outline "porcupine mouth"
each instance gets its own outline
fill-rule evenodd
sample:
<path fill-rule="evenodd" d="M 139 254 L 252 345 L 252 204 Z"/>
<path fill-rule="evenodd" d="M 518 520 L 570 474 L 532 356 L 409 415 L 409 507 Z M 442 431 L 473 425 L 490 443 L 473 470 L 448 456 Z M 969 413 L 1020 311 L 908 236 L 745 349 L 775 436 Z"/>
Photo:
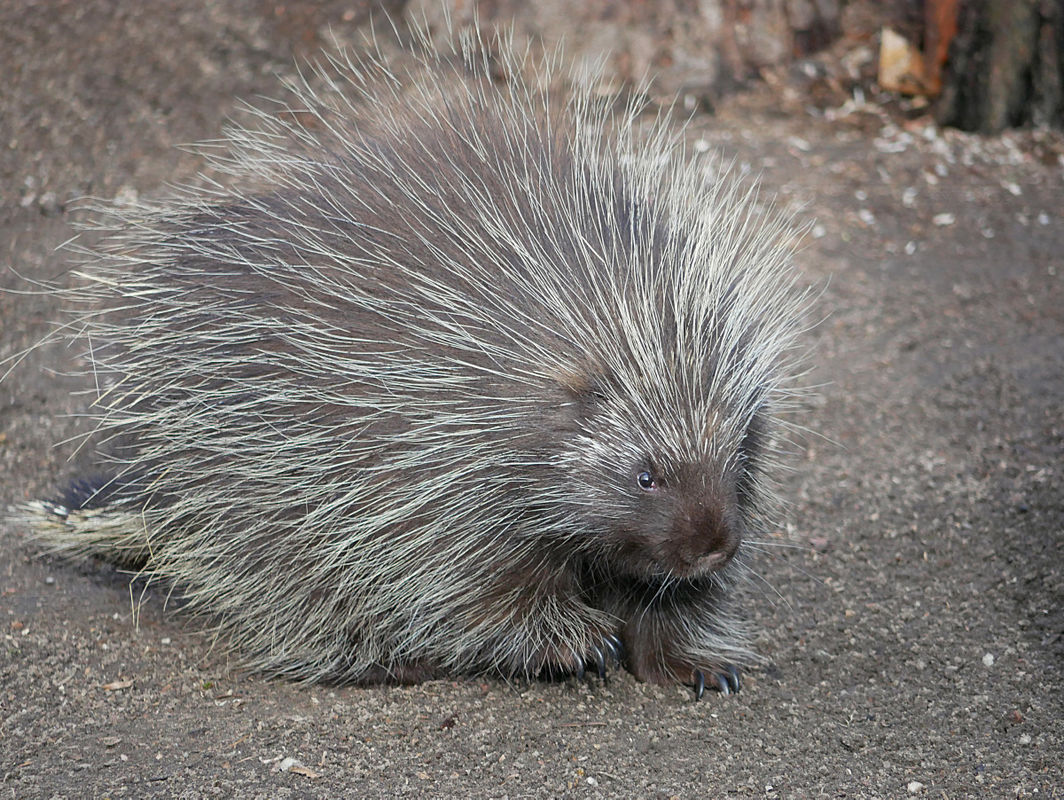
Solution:
<path fill-rule="evenodd" d="M 700 557 L 692 563 L 683 563 L 668 569 L 669 576 L 686 580 L 695 580 L 707 577 L 712 574 L 724 570 L 732 561 L 734 553 L 716 552 Z"/>
<path fill-rule="evenodd" d="M 732 562 L 739 548 L 737 547 L 721 550 L 692 558 L 677 553 L 661 554 L 653 554 L 637 550 L 618 553 L 616 566 L 621 572 L 625 572 L 638 579 L 656 582 L 677 580 L 686 581 L 696 581 L 722 571 Z"/>

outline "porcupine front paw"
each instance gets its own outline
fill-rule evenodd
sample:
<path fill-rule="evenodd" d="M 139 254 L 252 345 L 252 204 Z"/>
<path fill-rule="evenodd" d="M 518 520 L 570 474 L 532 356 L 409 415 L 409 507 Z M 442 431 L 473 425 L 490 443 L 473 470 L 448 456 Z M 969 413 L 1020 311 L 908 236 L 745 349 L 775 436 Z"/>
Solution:
<path fill-rule="evenodd" d="M 728 663 L 695 666 L 684 661 L 671 659 L 663 663 L 652 665 L 632 665 L 632 672 L 640 680 L 661 685 L 667 685 L 677 682 L 693 687 L 696 700 L 701 700 L 707 688 L 719 691 L 723 696 L 739 692 L 741 688 L 740 671 L 735 665 Z"/>
<path fill-rule="evenodd" d="M 740 692 L 741 684 L 739 669 L 725 660 L 717 661 L 700 658 L 685 652 L 675 643 L 647 635 L 645 631 L 628 630 L 625 635 L 628 646 L 627 667 L 640 680 L 661 685 L 667 685 L 679 682 L 694 688 L 695 700 L 701 700 L 707 688 L 718 690 L 723 696 Z"/>

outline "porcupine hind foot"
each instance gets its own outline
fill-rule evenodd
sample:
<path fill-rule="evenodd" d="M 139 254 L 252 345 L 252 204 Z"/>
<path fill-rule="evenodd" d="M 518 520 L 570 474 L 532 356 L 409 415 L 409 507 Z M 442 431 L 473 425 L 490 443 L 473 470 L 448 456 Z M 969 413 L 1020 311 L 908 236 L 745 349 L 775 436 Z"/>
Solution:
<path fill-rule="evenodd" d="M 609 669 L 623 667 L 625 662 L 625 649 L 622 641 L 616 633 L 606 633 L 599 641 L 590 643 L 590 649 L 582 657 L 578 655 L 576 649 L 571 649 L 571 655 L 552 659 L 546 658 L 546 666 L 536 675 L 538 679 L 551 681 L 567 679 L 571 677 L 582 680 L 589 675 L 596 676 L 603 682 L 607 680 Z"/>
<path fill-rule="evenodd" d="M 557 638 L 543 643 L 530 652 L 523 667 L 518 667 L 511 671 L 539 679 L 562 680 L 573 677 L 580 681 L 589 676 L 596 676 L 603 681 L 607 680 L 608 669 L 623 666 L 624 647 L 617 635 L 592 625 L 582 635 Z"/>
<path fill-rule="evenodd" d="M 442 677 L 444 673 L 439 667 L 426 662 L 415 661 L 406 663 L 389 665 L 375 665 L 364 671 L 356 681 L 361 685 L 375 685 L 380 684 L 403 685 L 413 685 Z"/>
<path fill-rule="evenodd" d="M 608 668 L 622 664 L 624 649 L 617 631 L 622 620 L 610 613 L 582 602 L 575 594 L 571 575 L 564 571 L 530 569 L 524 575 L 521 568 L 497 577 L 499 581 L 490 594 L 493 600 L 468 609 L 459 618 L 461 627 L 451 641 L 468 642 L 469 652 L 476 652 L 472 662 L 509 676 L 533 679 L 562 680 L 572 676 L 583 678 L 589 673 L 605 679 Z"/>

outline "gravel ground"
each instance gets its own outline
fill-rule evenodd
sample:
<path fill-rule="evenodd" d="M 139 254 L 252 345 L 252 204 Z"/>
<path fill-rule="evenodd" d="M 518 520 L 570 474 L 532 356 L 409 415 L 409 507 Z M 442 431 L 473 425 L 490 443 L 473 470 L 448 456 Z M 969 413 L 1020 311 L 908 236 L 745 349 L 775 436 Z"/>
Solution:
<path fill-rule="evenodd" d="M 811 435 L 786 482 L 792 528 L 777 534 L 785 546 L 759 563 L 761 582 L 749 602 L 770 667 L 749 674 L 742 694 L 693 702 L 687 689 L 643 686 L 624 673 L 599 682 L 518 685 L 463 678 L 403 688 L 306 687 L 262 680 L 233 669 L 210 635 L 166 608 L 162 589 L 143 589 L 103 564 L 61 564 L 39 557 L 16 524 L 0 528 L 0 794 L 23 797 L 816 797 L 1064 797 L 1064 633 L 1061 476 L 1064 448 L 1064 152 L 1060 136 L 1028 132 L 991 140 L 937 131 L 919 119 L 902 125 L 873 106 L 851 104 L 831 114 L 813 114 L 766 91 L 732 99 L 689 128 L 694 150 L 719 149 L 817 222 L 799 260 L 806 282 L 819 292 L 809 339 L 818 394 L 807 415 Z M 61 277 L 68 257 L 55 251 L 83 217 L 72 198 L 152 196 L 167 182 L 194 180 L 200 161 L 173 145 L 213 137 L 238 98 L 275 93 L 275 75 L 316 44 L 320 21 L 299 4 L 170 0 L 153 5 L 50 1 L 0 4 L 0 267 L 0 358 L 8 357 L 44 337 L 57 314 L 56 297 L 32 292 L 27 280 Z M 58 375 L 71 356 L 59 345 L 38 347 L 0 386 L 0 509 L 46 492 L 72 451 L 53 444 L 77 431 L 78 386 Z M 329 19 L 340 38 L 349 33 L 340 12 Z"/>

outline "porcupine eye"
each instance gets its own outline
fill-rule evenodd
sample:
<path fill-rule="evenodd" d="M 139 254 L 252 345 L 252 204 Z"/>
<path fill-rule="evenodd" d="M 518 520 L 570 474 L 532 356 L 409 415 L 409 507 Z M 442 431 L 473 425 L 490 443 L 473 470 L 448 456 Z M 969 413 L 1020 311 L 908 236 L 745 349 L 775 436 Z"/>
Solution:
<path fill-rule="evenodd" d="M 639 486 L 643 491 L 652 492 L 658 488 L 658 483 L 653 473 L 647 469 L 637 473 L 636 480 Z"/>

